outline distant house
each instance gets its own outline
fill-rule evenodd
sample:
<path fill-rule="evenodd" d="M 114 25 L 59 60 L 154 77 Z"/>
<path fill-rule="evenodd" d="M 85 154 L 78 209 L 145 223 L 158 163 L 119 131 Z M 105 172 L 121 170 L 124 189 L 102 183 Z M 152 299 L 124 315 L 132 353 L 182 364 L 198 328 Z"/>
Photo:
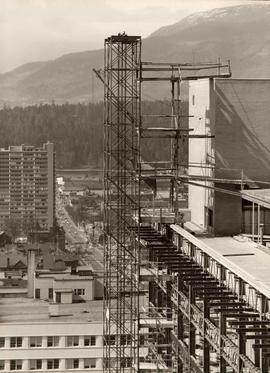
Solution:
<path fill-rule="evenodd" d="M 94 299 L 94 290 L 95 280 L 93 275 L 84 276 L 82 275 L 74 275 L 70 273 L 66 272 L 53 271 L 49 270 L 41 270 L 36 273 L 35 284 L 35 299 L 49 300 L 58 303 L 67 303 L 82 302 L 89 301 Z"/>
<path fill-rule="evenodd" d="M 56 180 L 58 186 L 64 186 L 65 182 L 63 178 L 64 177 L 57 177 Z"/>
<path fill-rule="evenodd" d="M 76 268 L 78 265 L 78 256 L 73 254 L 66 253 L 52 254 L 48 252 L 43 252 L 43 267 L 44 269 L 53 270 L 64 271 L 67 267 Z"/>
<path fill-rule="evenodd" d="M 64 187 L 62 188 L 63 194 L 69 197 L 74 197 L 85 196 L 86 192 L 86 188 L 84 186 L 80 186 L 66 183 Z"/>
<path fill-rule="evenodd" d="M 103 182 L 100 180 L 90 180 L 89 182 L 88 180 L 87 187 L 90 191 L 103 190 Z"/>
<path fill-rule="evenodd" d="M 103 183 L 102 181 L 98 179 L 99 180 L 89 180 L 86 185 L 88 192 L 89 193 L 94 194 L 100 196 L 104 195 L 103 194 Z"/>
<path fill-rule="evenodd" d="M 4 231 L 0 231 L 0 247 L 4 247 L 7 244 L 11 244 L 12 242 L 11 237 Z"/>
<path fill-rule="evenodd" d="M 0 257 L 0 271 L 4 272 L 5 273 L 5 277 L 9 277 L 11 278 L 15 276 L 16 277 L 22 277 L 27 271 L 27 257 L 21 254 L 17 253 L 14 253 L 10 254 L 2 254 Z"/>
<path fill-rule="evenodd" d="M 27 243 L 27 237 L 17 237 L 14 242 L 18 245 L 22 245 Z"/>

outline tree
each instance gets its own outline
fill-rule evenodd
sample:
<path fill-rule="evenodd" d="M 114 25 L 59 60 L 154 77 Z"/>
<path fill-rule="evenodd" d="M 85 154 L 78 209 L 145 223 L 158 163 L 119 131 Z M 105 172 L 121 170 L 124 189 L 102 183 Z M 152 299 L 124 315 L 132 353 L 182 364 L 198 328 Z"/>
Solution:
<path fill-rule="evenodd" d="M 21 223 L 20 219 L 12 217 L 8 218 L 6 218 L 4 224 L 4 229 L 9 236 L 13 239 L 13 241 L 18 237 L 21 231 Z"/>

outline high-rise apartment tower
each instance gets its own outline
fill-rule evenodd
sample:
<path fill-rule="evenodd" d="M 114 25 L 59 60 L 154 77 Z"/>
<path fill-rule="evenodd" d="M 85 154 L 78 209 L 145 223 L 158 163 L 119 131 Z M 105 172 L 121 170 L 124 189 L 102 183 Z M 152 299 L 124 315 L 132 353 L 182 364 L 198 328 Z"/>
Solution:
<path fill-rule="evenodd" d="M 19 231 L 24 232 L 36 230 L 43 231 L 48 231 L 53 227 L 55 218 L 55 165 L 54 148 L 53 144 L 48 142 L 38 149 L 33 146 L 22 145 L 18 146 L 11 146 L 7 149 L 0 149 L 0 229 L 4 229 L 7 224 L 17 224 Z"/>

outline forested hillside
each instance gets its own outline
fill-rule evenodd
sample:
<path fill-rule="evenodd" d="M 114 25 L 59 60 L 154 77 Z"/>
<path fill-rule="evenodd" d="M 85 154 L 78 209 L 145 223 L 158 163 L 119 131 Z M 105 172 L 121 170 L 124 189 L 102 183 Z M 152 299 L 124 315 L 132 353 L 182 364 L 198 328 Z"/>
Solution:
<path fill-rule="evenodd" d="M 103 131 L 103 103 L 98 103 L 94 104 L 67 104 L 59 105 L 53 104 L 49 105 L 47 104 L 35 106 L 8 108 L 0 109 L 0 147 L 5 148 L 10 145 L 29 144 L 39 146 L 45 142 L 50 141 L 55 144 L 56 153 L 57 167 L 72 168 L 84 166 L 98 167 L 102 167 Z M 158 140 L 146 139 L 143 145 L 144 149 L 148 149 L 145 153 L 145 158 L 154 159 L 158 159 L 164 156 L 166 160 L 169 155 L 164 146 L 164 141 L 159 139 Z M 170 114 L 170 103 L 166 101 L 156 101 L 142 103 L 142 114 Z M 164 119 L 158 118 L 153 124 L 153 117 L 145 118 L 149 122 L 149 126 L 158 125 L 164 125 Z M 186 112 L 187 105 L 185 104 L 185 109 L 182 113 Z"/>
<path fill-rule="evenodd" d="M 0 111 L 0 147 L 6 147 L 10 145 L 25 144 L 29 144 L 38 146 L 49 140 L 55 144 L 57 164 L 58 167 L 76 167 L 85 164 L 95 165 L 99 163 L 102 144 L 102 136 L 103 110 L 101 102 L 100 104 L 83 105 L 79 104 L 73 105 L 69 104 L 59 105 L 43 105 L 26 107 L 5 108 Z"/>

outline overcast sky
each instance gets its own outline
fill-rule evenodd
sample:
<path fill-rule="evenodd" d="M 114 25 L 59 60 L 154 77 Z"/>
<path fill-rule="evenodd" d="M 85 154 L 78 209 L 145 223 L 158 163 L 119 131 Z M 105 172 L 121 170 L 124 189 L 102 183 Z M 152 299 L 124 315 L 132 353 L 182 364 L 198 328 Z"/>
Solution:
<path fill-rule="evenodd" d="M 177 22 L 184 17 L 192 13 L 213 8 L 255 2 L 247 0 L 240 1 L 236 0 L 0 0 L 0 74 L 24 63 L 33 61 L 53 59 L 67 53 L 92 49 L 102 48 L 104 38 L 109 35 L 124 31 L 129 34 L 141 35 L 145 37 L 160 27 Z"/>

